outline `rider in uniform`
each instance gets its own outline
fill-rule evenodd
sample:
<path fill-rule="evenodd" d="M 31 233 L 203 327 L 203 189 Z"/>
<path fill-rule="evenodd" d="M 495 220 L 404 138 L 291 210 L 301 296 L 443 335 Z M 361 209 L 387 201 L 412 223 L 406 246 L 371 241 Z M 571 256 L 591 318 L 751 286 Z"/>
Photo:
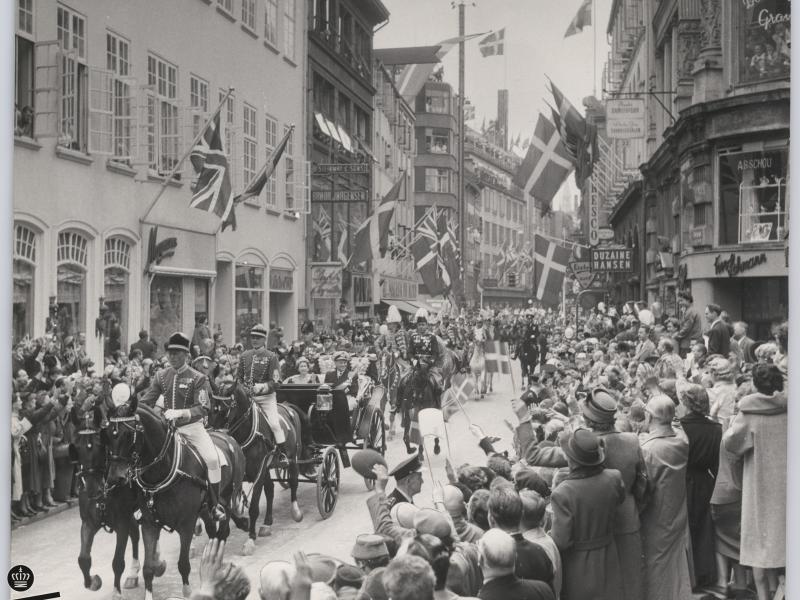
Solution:
<path fill-rule="evenodd" d="M 289 465 L 285 447 L 285 434 L 281 426 L 277 407 L 276 386 L 281 380 L 279 361 L 275 353 L 265 348 L 268 332 L 264 325 L 259 323 L 252 327 L 250 331 L 250 338 L 253 348 L 242 353 L 237 370 L 237 380 L 244 385 L 253 400 L 265 416 L 275 438 L 279 465 Z"/>
<path fill-rule="evenodd" d="M 521 334 L 518 343 L 518 355 L 522 371 L 522 377 L 526 379 L 529 386 L 539 359 L 538 338 L 539 333 L 538 328 L 534 323 L 533 318 L 533 310 L 529 309 L 526 312 L 526 321 L 522 328 Z"/>
<path fill-rule="evenodd" d="M 170 365 L 157 373 L 141 401 L 151 407 L 161 406 L 163 396 L 163 416 L 168 420 L 175 421 L 178 432 L 193 445 L 206 463 L 209 486 L 209 503 L 212 508 L 213 517 L 217 520 L 223 520 L 226 512 L 219 502 L 221 468 L 216 448 L 202 421 L 207 414 L 209 406 L 209 388 L 206 376 L 191 368 L 188 363 L 190 352 L 190 339 L 182 333 L 178 332 L 171 335 L 166 346 Z"/>
<path fill-rule="evenodd" d="M 439 361 L 439 344 L 436 336 L 428 330 L 428 314 L 427 310 L 423 308 L 419 308 L 415 314 L 416 330 L 411 334 L 410 339 L 409 356 L 415 358 L 419 361 L 423 361 L 428 365 L 430 374 L 436 386 L 440 389 L 442 388 L 442 377 L 441 372 L 437 364 Z"/>
<path fill-rule="evenodd" d="M 387 313 L 386 324 L 388 329 L 388 333 L 381 335 L 376 342 L 376 346 L 382 350 L 395 353 L 401 358 L 407 359 L 408 355 L 408 343 L 406 337 L 406 333 L 402 328 L 402 320 L 399 311 L 396 306 L 390 305 Z"/>
<path fill-rule="evenodd" d="M 191 367 L 195 370 L 206 376 L 213 394 L 217 392 L 215 380 L 219 373 L 220 369 L 219 365 L 213 357 L 214 353 L 214 341 L 208 337 L 200 341 L 201 354 L 192 361 Z"/>

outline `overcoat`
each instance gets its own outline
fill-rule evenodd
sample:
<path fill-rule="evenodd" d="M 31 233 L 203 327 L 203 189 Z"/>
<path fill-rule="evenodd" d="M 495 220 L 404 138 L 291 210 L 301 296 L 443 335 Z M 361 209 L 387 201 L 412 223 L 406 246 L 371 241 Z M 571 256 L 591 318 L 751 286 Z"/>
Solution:
<path fill-rule="evenodd" d="M 686 469 L 689 451 L 688 440 L 670 430 L 649 433 L 642 436 L 641 446 L 647 470 L 650 489 L 648 504 L 641 514 L 641 531 L 645 562 L 645 592 L 642 597 L 648 600 L 684 600 L 691 597 L 688 551 L 688 522 L 686 500 Z"/>
<path fill-rule="evenodd" d="M 570 471 L 569 476 L 552 491 L 551 502 L 553 513 L 553 524 L 551 535 L 560 551 L 562 559 L 562 577 L 561 600 L 617 600 L 622 597 L 622 578 L 614 536 L 614 516 L 618 507 L 625 500 L 625 491 L 621 473 L 612 469 L 584 467 Z"/>
<path fill-rule="evenodd" d="M 757 393 L 743 397 L 739 403 L 739 412 L 734 418 L 723 438 L 723 444 L 728 451 L 743 458 L 741 543 L 740 552 L 740 561 L 743 565 L 761 568 L 774 568 L 786 566 L 785 552 L 786 535 L 787 419 L 787 395 L 781 391 L 771 396 Z"/>

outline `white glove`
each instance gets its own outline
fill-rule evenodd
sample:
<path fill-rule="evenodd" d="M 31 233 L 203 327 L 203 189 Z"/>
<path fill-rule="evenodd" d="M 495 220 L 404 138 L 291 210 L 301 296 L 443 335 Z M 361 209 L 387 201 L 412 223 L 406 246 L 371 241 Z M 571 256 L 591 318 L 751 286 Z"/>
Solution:
<path fill-rule="evenodd" d="M 258 383 L 260 384 L 255 384 L 253 388 L 253 392 L 258 395 L 270 393 L 270 384 L 266 383 Z"/>
<path fill-rule="evenodd" d="M 164 414 L 165 419 L 170 420 L 176 420 L 182 418 L 190 418 L 190 411 L 187 409 L 167 409 Z"/>

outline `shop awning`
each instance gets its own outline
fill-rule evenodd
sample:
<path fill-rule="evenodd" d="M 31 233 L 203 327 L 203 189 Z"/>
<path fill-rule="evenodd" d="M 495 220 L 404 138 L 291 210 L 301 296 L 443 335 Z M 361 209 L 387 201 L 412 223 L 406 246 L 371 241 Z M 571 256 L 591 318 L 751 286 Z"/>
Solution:
<path fill-rule="evenodd" d="M 401 311 L 413 315 L 415 314 L 419 307 L 409 301 L 397 299 L 382 299 L 381 302 L 388 305 L 394 305 Z"/>

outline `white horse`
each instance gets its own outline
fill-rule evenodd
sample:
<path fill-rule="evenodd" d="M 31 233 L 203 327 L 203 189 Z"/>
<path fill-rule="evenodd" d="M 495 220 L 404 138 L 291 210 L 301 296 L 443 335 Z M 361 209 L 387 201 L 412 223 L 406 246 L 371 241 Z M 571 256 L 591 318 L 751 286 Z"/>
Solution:
<path fill-rule="evenodd" d="M 480 395 L 480 399 L 484 398 L 486 391 L 488 378 L 487 377 L 485 359 L 485 350 L 484 345 L 486 338 L 484 329 L 480 327 L 475 327 L 473 331 L 472 353 L 469 362 L 470 371 L 475 382 L 475 393 Z"/>

